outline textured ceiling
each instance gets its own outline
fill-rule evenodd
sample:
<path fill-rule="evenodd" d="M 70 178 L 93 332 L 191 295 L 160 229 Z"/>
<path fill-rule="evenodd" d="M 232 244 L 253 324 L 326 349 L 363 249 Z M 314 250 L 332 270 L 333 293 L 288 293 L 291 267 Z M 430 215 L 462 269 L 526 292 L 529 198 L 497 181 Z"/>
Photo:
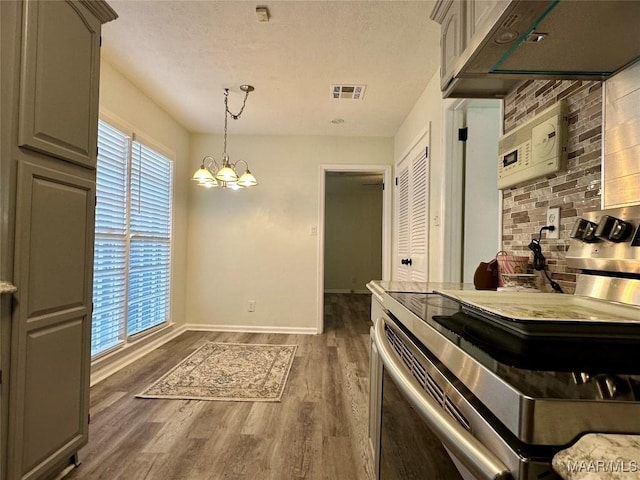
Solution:
<path fill-rule="evenodd" d="M 162 1 L 108 0 L 120 17 L 104 26 L 102 51 L 105 59 L 121 72 L 192 133 L 218 133 L 222 131 L 224 120 L 223 91 L 230 88 L 229 107 L 234 113 L 240 108 L 243 96 L 239 89 L 240 84 L 252 84 L 256 89 L 250 96 L 241 120 L 229 122 L 229 134 L 393 136 L 437 69 L 439 62 L 439 26 L 428 18 L 433 1 L 281 1 L 256 3 L 249 1 Z M 365 84 L 366 92 L 361 101 L 331 98 L 331 84 Z M 255 12 L 256 6 L 266 6 L 271 14 L 269 23 L 259 23 Z M 337 117 L 345 122 L 332 123 Z"/>

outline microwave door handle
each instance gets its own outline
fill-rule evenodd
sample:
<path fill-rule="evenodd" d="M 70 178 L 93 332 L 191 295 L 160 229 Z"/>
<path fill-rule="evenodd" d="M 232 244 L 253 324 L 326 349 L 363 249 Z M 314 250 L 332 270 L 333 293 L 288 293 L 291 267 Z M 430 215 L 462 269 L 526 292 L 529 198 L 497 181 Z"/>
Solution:
<path fill-rule="evenodd" d="M 465 466 L 476 478 L 486 480 L 512 479 L 511 474 L 506 466 L 496 456 L 445 412 L 421 387 L 413 377 L 405 373 L 406 369 L 397 358 L 388 343 L 383 340 L 386 336 L 384 332 L 385 322 L 383 318 L 378 318 L 375 324 L 373 332 L 373 339 L 386 370 L 394 380 L 396 384 L 439 439 Z"/>

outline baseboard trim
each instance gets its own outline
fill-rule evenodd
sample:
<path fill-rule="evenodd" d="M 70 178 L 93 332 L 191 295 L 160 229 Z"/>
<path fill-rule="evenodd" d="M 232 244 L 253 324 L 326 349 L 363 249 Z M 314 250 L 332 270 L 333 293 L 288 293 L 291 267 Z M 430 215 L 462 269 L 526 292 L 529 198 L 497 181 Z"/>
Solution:
<path fill-rule="evenodd" d="M 90 384 L 92 386 L 96 384 L 125 367 L 138 360 L 142 357 L 187 331 L 185 325 L 177 326 L 173 325 L 149 339 L 142 339 L 137 343 L 130 344 L 123 347 L 104 357 L 100 358 L 93 362 L 91 367 Z"/>
<path fill-rule="evenodd" d="M 291 334 L 314 335 L 318 333 L 316 328 L 302 327 L 288 327 L 266 326 L 236 325 L 212 325 L 190 324 L 185 325 L 187 331 L 227 332 L 250 333 L 264 333 L 287 334 Z"/>

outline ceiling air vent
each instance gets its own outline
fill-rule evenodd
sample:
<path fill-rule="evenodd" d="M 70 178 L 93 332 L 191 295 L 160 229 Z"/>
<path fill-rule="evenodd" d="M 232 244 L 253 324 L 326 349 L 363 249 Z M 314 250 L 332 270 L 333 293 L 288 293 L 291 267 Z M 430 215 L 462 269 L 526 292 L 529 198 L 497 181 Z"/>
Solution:
<path fill-rule="evenodd" d="M 358 100 L 362 100 L 365 91 L 366 85 L 357 85 L 351 84 L 349 85 L 332 85 L 331 90 L 331 95 L 333 99 L 343 99 Z"/>

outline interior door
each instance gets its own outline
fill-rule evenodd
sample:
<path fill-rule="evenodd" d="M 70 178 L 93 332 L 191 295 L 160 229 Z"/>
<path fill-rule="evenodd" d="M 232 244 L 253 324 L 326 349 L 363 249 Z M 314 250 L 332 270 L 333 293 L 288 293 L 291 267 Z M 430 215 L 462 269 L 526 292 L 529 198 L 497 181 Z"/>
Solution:
<path fill-rule="evenodd" d="M 428 254 L 427 256 L 428 240 L 429 182 L 428 153 L 429 147 L 426 143 L 415 153 L 411 166 L 411 257 L 411 281 L 427 282 Z"/>
<path fill-rule="evenodd" d="M 399 281 L 409 281 L 411 278 L 411 270 L 409 265 L 407 264 L 411 256 L 410 203 L 410 185 L 409 181 L 410 173 L 410 161 L 403 161 L 397 166 L 396 187 L 396 220 L 397 224 L 396 231 L 397 238 L 396 242 L 395 269 L 395 279 Z"/>
<path fill-rule="evenodd" d="M 413 281 L 426 282 L 428 275 L 428 235 L 429 201 L 429 134 L 428 130 L 424 135 L 401 161 L 396 166 L 396 185 L 395 189 L 396 199 L 396 228 L 394 279 L 400 281 Z"/>

